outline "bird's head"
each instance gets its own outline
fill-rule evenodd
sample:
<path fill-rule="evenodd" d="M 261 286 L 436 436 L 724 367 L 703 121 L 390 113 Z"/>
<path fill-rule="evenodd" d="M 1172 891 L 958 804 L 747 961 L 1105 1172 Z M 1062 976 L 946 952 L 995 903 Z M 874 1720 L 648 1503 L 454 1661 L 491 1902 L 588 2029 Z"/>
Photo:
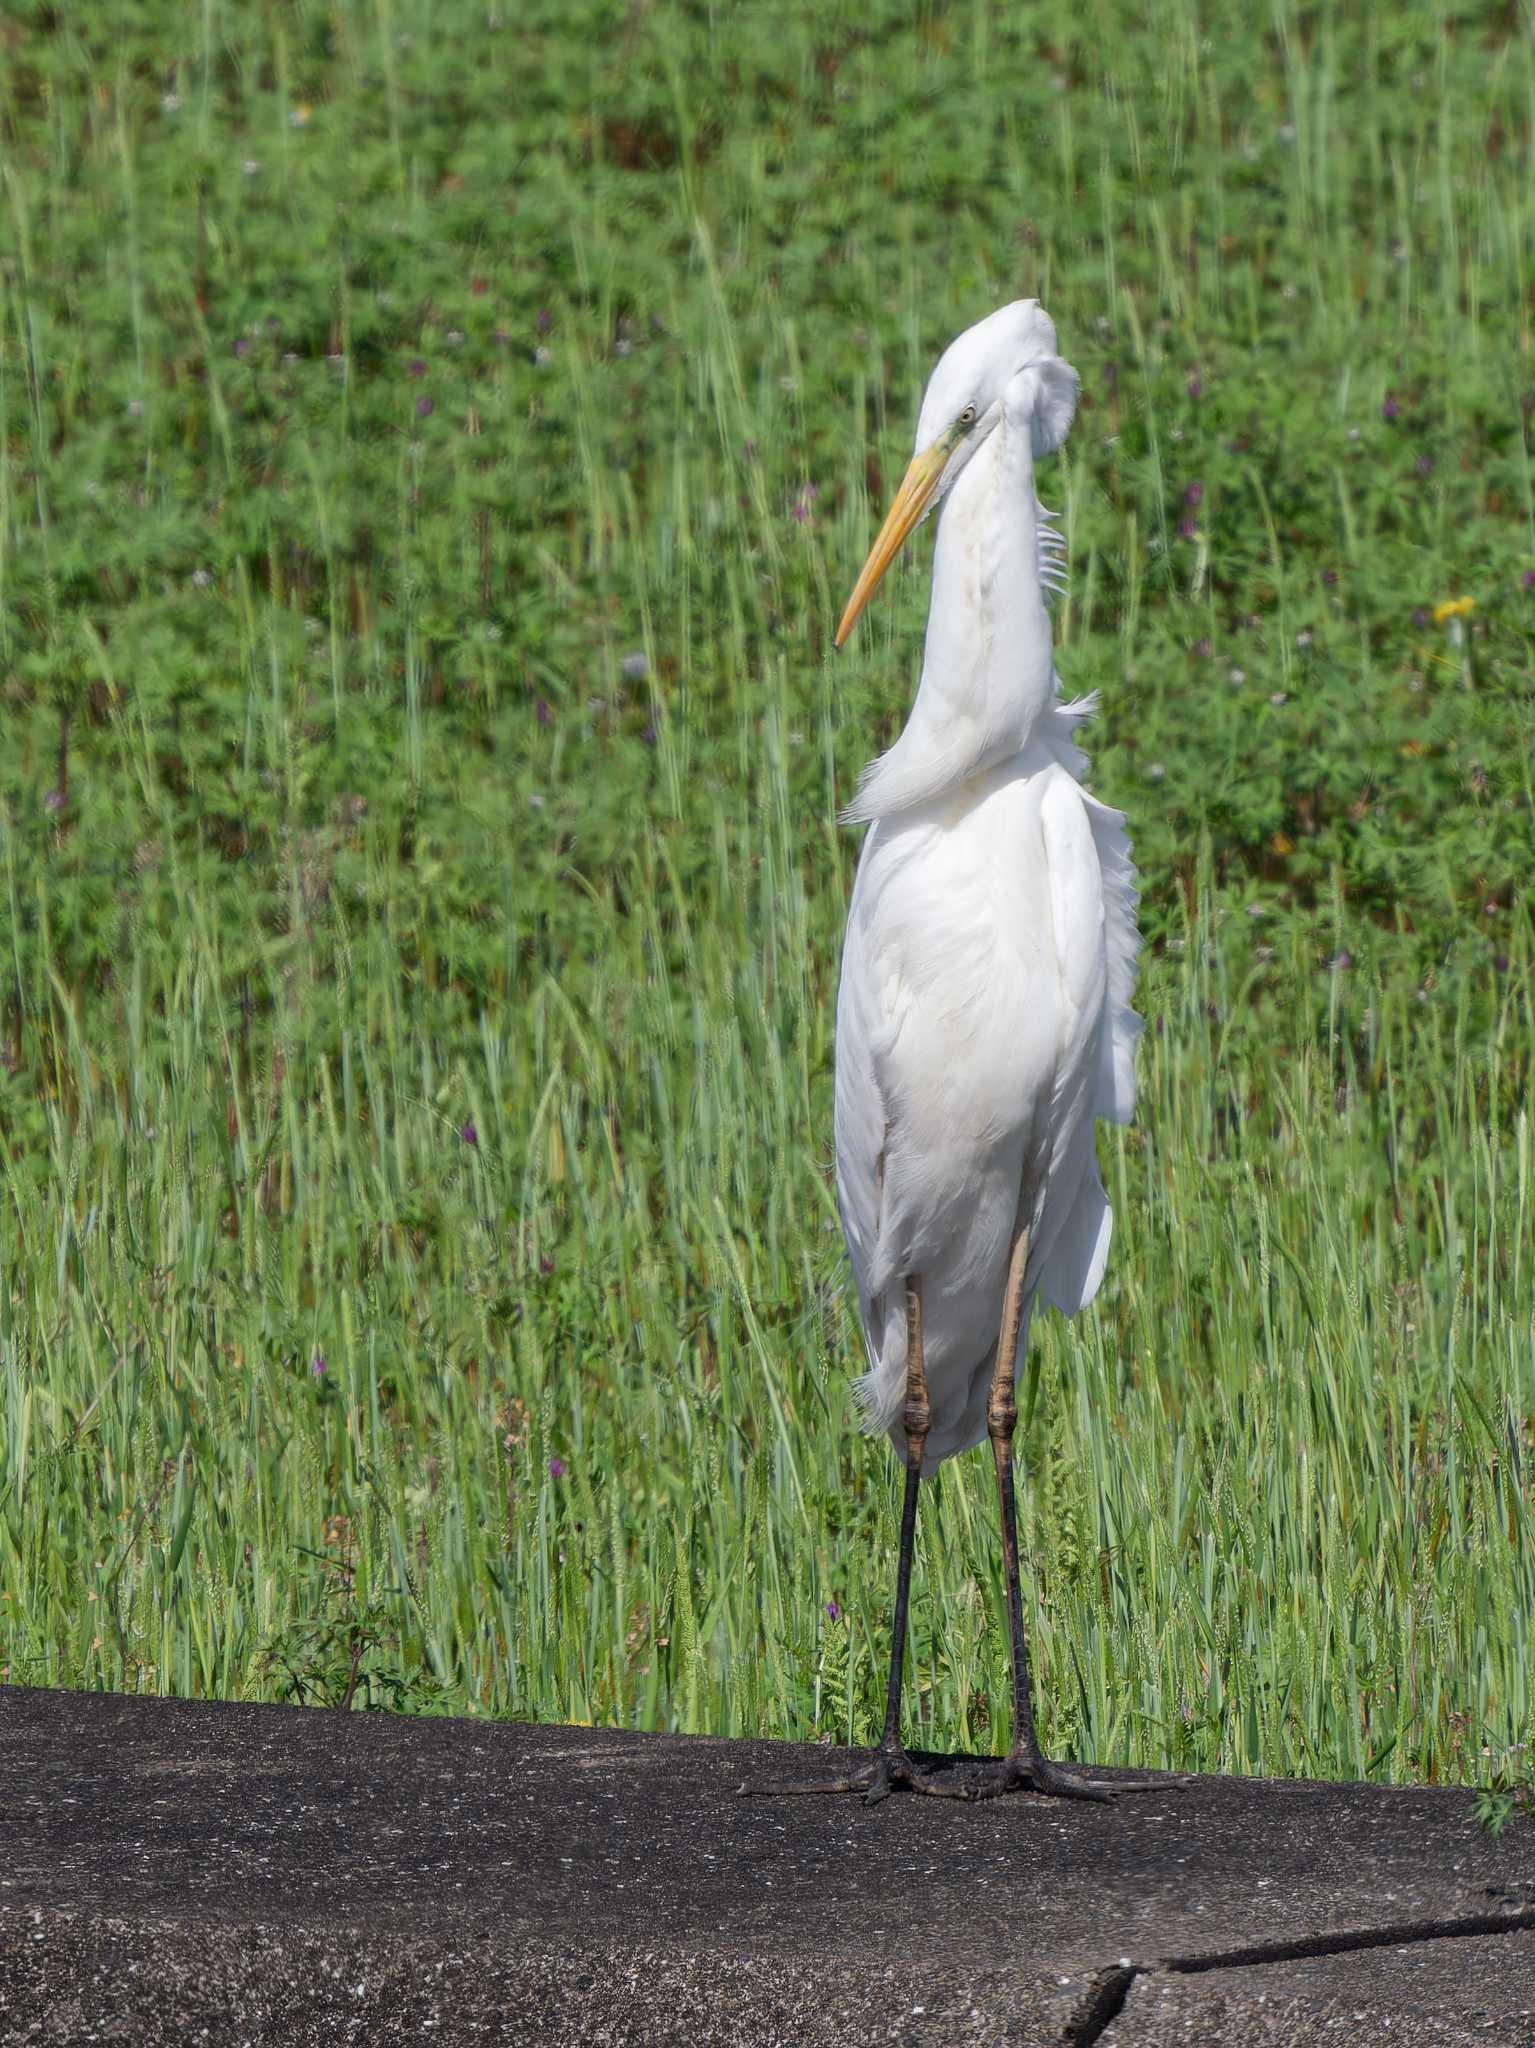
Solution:
<path fill-rule="evenodd" d="M 1076 409 L 1077 374 L 1057 356 L 1055 326 L 1036 299 L 1024 299 L 1002 307 L 958 336 L 943 354 L 929 379 L 919 419 L 913 457 L 842 616 L 834 642 L 839 649 L 907 536 L 942 499 L 1000 422 L 1007 404 L 1029 421 L 1033 452 L 1040 456 L 1061 445 Z"/>

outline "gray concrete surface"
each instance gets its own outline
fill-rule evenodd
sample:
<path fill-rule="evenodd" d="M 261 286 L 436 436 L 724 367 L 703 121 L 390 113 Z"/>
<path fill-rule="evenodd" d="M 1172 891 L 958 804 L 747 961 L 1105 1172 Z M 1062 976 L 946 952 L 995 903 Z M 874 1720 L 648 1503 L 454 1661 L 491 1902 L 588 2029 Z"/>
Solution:
<path fill-rule="evenodd" d="M 1496 1842 L 1474 1823 L 1467 1793 L 1207 1778 L 1098 1807 L 1024 1797 L 975 1806 L 899 1795 L 873 1811 L 850 1799 L 737 1799 L 740 1783 L 831 1768 L 840 1753 L 776 1745 L 0 1688 L 0 2043 L 322 2043 L 865 2044 L 1256 2043 L 1535 2043 L 1535 1824 L 1517 1820 Z M 1375 1930 L 1377 1946 L 1269 1959 L 1271 1949 Z"/>

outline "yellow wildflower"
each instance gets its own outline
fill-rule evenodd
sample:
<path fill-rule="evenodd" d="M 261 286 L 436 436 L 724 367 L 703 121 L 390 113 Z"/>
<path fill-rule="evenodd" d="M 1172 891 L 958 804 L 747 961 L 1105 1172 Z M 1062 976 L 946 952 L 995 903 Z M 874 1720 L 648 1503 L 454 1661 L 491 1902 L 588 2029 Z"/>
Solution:
<path fill-rule="evenodd" d="M 1440 603 L 1434 609 L 1433 616 L 1435 624 L 1442 624 L 1451 619 L 1469 615 L 1475 608 L 1475 598 L 1468 596 L 1463 596 Z"/>

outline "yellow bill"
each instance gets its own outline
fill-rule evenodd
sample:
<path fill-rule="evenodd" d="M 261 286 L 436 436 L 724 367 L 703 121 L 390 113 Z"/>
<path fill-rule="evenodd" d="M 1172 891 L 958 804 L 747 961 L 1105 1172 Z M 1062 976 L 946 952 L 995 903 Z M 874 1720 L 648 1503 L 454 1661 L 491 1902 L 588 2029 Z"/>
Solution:
<path fill-rule="evenodd" d="M 914 457 L 897 492 L 848 601 L 836 633 L 834 645 L 840 649 L 895 556 L 929 504 L 958 436 L 950 431 Z"/>

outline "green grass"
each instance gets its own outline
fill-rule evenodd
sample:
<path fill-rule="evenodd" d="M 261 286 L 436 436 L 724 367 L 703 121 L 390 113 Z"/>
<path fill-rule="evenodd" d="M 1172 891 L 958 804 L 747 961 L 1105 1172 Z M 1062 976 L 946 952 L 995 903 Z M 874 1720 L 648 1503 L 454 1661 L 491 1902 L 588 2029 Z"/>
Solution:
<path fill-rule="evenodd" d="M 1038 1322 L 1021 1443 L 1024 1536 L 1047 1741 L 1108 1762 L 1504 1783 L 1530 1730 L 1535 1430 L 1535 937 L 1524 885 L 1535 863 L 1530 137 L 1535 55 L 1514 11 L 1274 8 L 1261 30 L 1214 33 L 1187 3 L 633 9 L 533 0 L 494 13 L 430 1 L 114 7 L 12 12 L 0 72 L 0 1675 L 15 1681 L 865 1739 L 877 1728 L 895 1539 L 895 1460 L 851 1426 L 857 1348 L 829 1179 L 831 1004 L 855 839 L 834 822 L 859 766 L 898 729 L 919 661 L 927 550 L 919 544 L 838 660 L 829 631 L 904 457 L 925 371 L 949 335 L 1010 295 L 1039 293 L 1084 379 L 1084 408 L 1045 494 L 1064 505 L 1074 564 L 1058 659 L 1070 689 L 1102 688 L 1094 786 L 1129 812 L 1146 889 L 1140 1115 L 1101 1144 L 1118 1219 L 1109 1277 L 1091 1312 Z M 989 1462 L 949 1465 L 922 1509 L 909 1726 L 933 1745 L 1000 1746 L 1009 1702 Z"/>

